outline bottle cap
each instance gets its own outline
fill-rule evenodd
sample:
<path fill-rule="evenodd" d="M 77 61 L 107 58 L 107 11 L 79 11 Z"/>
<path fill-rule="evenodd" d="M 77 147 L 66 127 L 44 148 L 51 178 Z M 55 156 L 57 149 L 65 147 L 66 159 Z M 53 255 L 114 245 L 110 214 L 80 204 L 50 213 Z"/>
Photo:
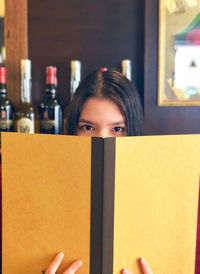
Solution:
<path fill-rule="evenodd" d="M 127 59 L 123 59 L 125 60 L 122 60 L 121 65 L 122 63 L 122 67 L 125 66 L 130 66 L 131 64 L 131 60 Z"/>
<path fill-rule="evenodd" d="M 27 59 L 22 59 L 21 62 L 21 71 L 23 75 L 26 75 L 24 76 L 28 79 L 31 79 L 31 60 Z"/>
<path fill-rule="evenodd" d="M 108 70 L 108 68 L 106 67 L 101 67 L 100 70 L 103 71 L 103 72 Z"/>
<path fill-rule="evenodd" d="M 56 85 L 56 67 L 54 66 L 47 66 L 46 69 L 46 84 L 51 84 Z"/>
<path fill-rule="evenodd" d="M 71 60 L 70 64 L 71 62 L 71 69 L 80 69 L 81 67 L 81 62 L 78 60 Z"/>
<path fill-rule="evenodd" d="M 0 67 L 0 83 L 5 84 L 6 82 L 6 68 L 4 67 Z"/>

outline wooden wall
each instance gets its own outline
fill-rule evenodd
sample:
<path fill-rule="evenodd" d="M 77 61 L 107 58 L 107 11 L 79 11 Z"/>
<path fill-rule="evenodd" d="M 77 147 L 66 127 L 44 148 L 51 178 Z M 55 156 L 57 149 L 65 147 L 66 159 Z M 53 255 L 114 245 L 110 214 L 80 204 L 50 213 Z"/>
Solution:
<path fill-rule="evenodd" d="M 34 103 L 38 105 L 44 93 L 45 69 L 45 65 L 56 65 L 58 69 L 58 96 L 63 106 L 69 103 L 69 81 L 70 73 L 69 68 L 70 60 L 77 59 L 82 62 L 82 77 L 100 67 L 119 68 L 122 59 L 130 58 L 133 62 L 133 77 L 142 97 L 143 95 L 143 49 L 144 43 L 143 39 L 144 33 L 144 0 L 104 0 L 100 1 L 96 0 L 91 1 L 89 0 L 59 0 L 55 2 L 54 0 L 28 0 L 28 23 L 29 57 L 33 63 L 33 97 Z"/>
<path fill-rule="evenodd" d="M 8 95 L 11 100 L 17 105 L 20 101 L 21 96 L 20 81 L 20 60 L 28 57 L 28 51 L 27 53 L 28 48 L 27 33 L 27 0 L 5 0 L 5 29 L 4 36 L 6 48 L 6 55 L 7 77 L 7 81 Z"/>

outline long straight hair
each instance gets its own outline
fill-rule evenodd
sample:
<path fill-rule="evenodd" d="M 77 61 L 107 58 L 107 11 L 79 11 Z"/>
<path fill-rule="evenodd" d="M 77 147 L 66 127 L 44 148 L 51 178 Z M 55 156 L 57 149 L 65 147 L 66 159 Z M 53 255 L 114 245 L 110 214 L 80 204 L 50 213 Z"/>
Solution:
<path fill-rule="evenodd" d="M 83 106 L 87 99 L 92 97 L 105 98 L 109 99 L 115 103 L 118 106 L 125 118 L 127 129 L 127 136 L 132 136 L 143 135 L 144 131 L 144 124 L 143 113 L 139 95 L 136 88 L 133 83 L 124 76 L 119 72 L 114 70 L 109 70 L 105 71 L 97 70 L 89 75 L 81 81 L 79 86 L 74 94 L 73 98 L 68 110 L 67 125 L 67 135 L 76 135 L 79 119 Z"/>

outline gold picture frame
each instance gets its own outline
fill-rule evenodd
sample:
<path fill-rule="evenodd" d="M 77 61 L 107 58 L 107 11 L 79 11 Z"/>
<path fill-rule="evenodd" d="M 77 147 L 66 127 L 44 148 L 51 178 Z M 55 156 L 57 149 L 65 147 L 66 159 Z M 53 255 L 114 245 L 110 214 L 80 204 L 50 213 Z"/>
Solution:
<path fill-rule="evenodd" d="M 158 48 L 158 106 L 200 106 L 200 0 L 159 0 L 159 7 Z"/>

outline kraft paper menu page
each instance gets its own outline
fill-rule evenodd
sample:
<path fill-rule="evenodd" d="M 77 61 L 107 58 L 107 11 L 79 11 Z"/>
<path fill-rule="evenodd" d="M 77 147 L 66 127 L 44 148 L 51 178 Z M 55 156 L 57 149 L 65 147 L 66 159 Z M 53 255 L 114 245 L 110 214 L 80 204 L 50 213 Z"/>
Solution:
<path fill-rule="evenodd" d="M 118 273 L 122 266 L 130 270 L 135 274 L 143 273 L 139 269 L 137 258 L 144 257 L 149 263 L 152 269 L 153 273 L 164 274 L 190 274 L 194 273 L 197 217 L 199 185 L 200 163 L 200 135 L 187 135 L 183 136 L 163 136 L 135 137 L 117 138 L 116 143 L 115 189 L 114 241 L 114 273 Z"/>
<path fill-rule="evenodd" d="M 62 265 L 65 267 L 74 260 L 80 258 L 85 262 L 78 273 L 89 274 L 90 240 L 90 194 L 91 158 L 91 139 L 86 137 L 58 136 L 44 135 L 34 134 L 2 133 L 3 179 L 3 255 L 2 259 L 3 263 L 3 274 L 31 274 L 42 273 L 57 253 L 62 251 L 66 254 Z M 63 269 L 62 267 L 57 273 L 61 273 Z"/>

